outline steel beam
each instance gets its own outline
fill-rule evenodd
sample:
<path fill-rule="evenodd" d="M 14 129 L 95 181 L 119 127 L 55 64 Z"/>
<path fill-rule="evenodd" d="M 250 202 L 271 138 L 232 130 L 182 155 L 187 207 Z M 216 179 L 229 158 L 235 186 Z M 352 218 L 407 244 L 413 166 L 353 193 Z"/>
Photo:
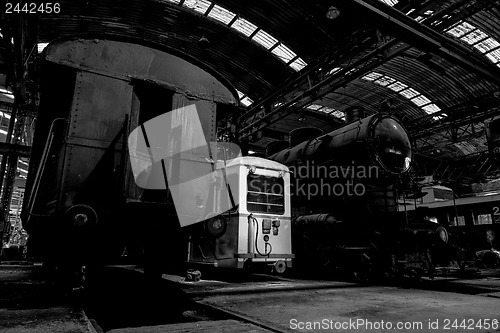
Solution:
<path fill-rule="evenodd" d="M 350 65 L 331 75 L 273 110 L 239 130 L 239 140 L 245 139 L 265 127 L 285 117 L 291 113 L 304 107 L 334 90 L 363 75 L 410 48 L 406 44 L 396 49 L 393 48 L 399 44 L 399 41 L 392 39 L 355 61 Z"/>
<path fill-rule="evenodd" d="M 371 16 L 380 23 L 381 29 L 386 28 L 386 32 L 422 50 L 431 52 L 478 75 L 491 82 L 500 86 L 500 69 L 490 62 L 470 49 L 441 33 L 437 32 L 426 26 L 414 20 L 403 13 L 377 0 L 353 0 L 348 3 L 353 4 L 353 10 L 361 10 Z"/>
<path fill-rule="evenodd" d="M 27 146 L 23 145 L 6 143 L 4 142 L 0 142 L 0 155 L 8 155 L 13 154 L 22 157 L 30 157 L 31 146 Z"/>

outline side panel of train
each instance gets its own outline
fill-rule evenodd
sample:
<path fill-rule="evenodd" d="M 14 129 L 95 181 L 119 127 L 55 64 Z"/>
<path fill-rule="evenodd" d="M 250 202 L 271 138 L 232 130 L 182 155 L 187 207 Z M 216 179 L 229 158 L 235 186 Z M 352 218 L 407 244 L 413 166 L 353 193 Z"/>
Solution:
<path fill-rule="evenodd" d="M 492 195 L 488 196 L 463 198 L 457 198 L 454 203 L 452 200 L 425 204 L 426 207 L 418 208 L 421 215 L 436 219 L 441 223 L 448 224 L 450 230 L 456 239 L 457 245 L 475 251 L 490 249 L 500 249 L 500 195 Z"/>
<path fill-rule="evenodd" d="M 155 251 L 169 252 L 179 245 L 179 226 L 171 198 L 166 190 L 151 190 L 140 188 L 135 184 L 126 144 L 129 133 L 148 120 L 170 111 L 191 105 L 195 105 L 203 131 L 196 134 L 208 142 L 216 142 L 216 115 L 218 109 L 229 108 L 237 103 L 236 94 L 227 84 L 202 68 L 177 56 L 151 48 L 125 42 L 102 40 L 78 40 L 57 41 L 47 47 L 42 69 L 42 89 L 40 107 L 31 159 L 27 190 L 30 194 L 24 205 L 23 222 L 32 239 L 32 247 L 44 255 L 56 254 L 63 255 L 71 249 L 81 257 L 103 258 L 120 254 L 127 244 L 131 252 L 136 244 L 157 244 Z M 196 164 L 200 164 L 199 169 L 205 169 L 208 162 L 194 161 L 192 169 L 192 178 L 199 174 Z M 159 244 L 168 244 L 172 244 L 163 249 Z M 47 244 L 53 244 L 53 249 L 47 249 Z M 181 137 L 187 137 L 187 133 L 181 133 Z M 157 145 L 169 143 L 151 143 Z"/>

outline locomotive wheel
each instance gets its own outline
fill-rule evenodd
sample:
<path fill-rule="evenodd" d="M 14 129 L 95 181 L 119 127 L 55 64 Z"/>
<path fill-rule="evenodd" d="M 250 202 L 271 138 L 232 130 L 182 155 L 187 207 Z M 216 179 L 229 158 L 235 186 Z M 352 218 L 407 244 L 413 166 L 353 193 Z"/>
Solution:
<path fill-rule="evenodd" d="M 82 204 L 74 205 L 67 209 L 64 215 L 72 223 L 73 227 L 78 228 L 97 224 L 98 219 L 97 214 L 94 209 L 89 206 Z"/>

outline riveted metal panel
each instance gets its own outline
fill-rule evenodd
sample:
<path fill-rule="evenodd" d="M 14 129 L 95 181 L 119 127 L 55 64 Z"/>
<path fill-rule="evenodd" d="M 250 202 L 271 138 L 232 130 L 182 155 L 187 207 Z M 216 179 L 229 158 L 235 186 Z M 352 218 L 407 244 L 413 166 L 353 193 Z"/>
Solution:
<path fill-rule="evenodd" d="M 209 72 L 177 56 L 151 48 L 129 43 L 106 40 L 91 39 L 93 40 L 77 39 L 53 44 L 47 50 L 46 59 L 52 62 L 66 65 L 125 80 L 137 79 L 142 80 L 151 80 L 184 94 L 196 96 L 205 99 L 236 104 L 235 92 L 230 90 L 224 83 Z"/>

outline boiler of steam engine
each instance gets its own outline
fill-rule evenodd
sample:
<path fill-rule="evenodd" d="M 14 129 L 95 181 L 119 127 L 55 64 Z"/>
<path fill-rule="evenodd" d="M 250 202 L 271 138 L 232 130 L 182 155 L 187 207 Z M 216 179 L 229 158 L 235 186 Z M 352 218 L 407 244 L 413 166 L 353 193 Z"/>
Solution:
<path fill-rule="evenodd" d="M 354 121 L 340 128 L 333 131 L 302 142 L 292 147 L 267 157 L 288 166 L 292 165 L 303 164 L 307 161 L 316 165 L 349 165 L 353 163 L 358 166 L 378 166 L 385 174 L 400 175 L 405 173 L 409 170 L 412 159 L 412 152 L 410 140 L 406 131 L 399 121 L 389 115 L 380 113 Z"/>

